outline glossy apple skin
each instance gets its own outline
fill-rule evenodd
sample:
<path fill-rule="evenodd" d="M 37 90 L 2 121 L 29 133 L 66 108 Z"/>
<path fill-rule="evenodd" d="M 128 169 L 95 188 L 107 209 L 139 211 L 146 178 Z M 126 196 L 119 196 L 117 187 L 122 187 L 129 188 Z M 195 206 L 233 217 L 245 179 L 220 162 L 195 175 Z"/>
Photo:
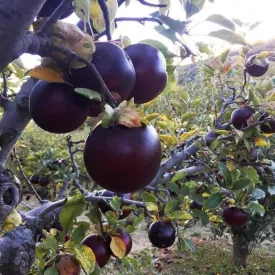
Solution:
<path fill-rule="evenodd" d="M 189 208 L 192 209 L 196 209 L 201 210 L 203 208 L 203 204 L 200 203 L 195 201 L 192 201 L 190 204 Z"/>
<path fill-rule="evenodd" d="M 86 141 L 84 149 L 84 164 L 87 171 L 93 180 L 103 188 L 121 194 L 132 193 L 143 188 L 150 183 L 157 173 L 161 162 L 162 153 L 160 141 L 157 133 L 152 126 L 144 126 L 136 128 L 128 128 L 122 125 L 114 125 L 104 129 L 101 125 L 98 125 L 89 136 Z"/>
<path fill-rule="evenodd" d="M 240 227 L 246 225 L 249 217 L 247 213 L 241 209 L 240 209 L 236 207 L 227 207 L 225 208 L 224 209 L 222 215 L 225 222 L 229 225 L 233 227 Z"/>
<path fill-rule="evenodd" d="M 132 194 L 130 193 L 124 194 L 120 194 L 113 192 L 110 191 L 105 189 L 100 194 L 101 196 L 106 197 L 112 197 L 116 195 L 117 196 L 121 198 L 127 199 L 131 200 L 132 198 Z M 99 207 L 102 212 L 102 213 L 106 213 L 108 211 L 112 211 L 112 210 L 108 205 L 103 202 L 99 202 Z M 130 210 L 123 210 L 121 215 L 119 215 L 119 219 L 123 219 L 130 215 L 132 211 Z M 121 207 L 125 205 L 122 202 Z"/>
<path fill-rule="evenodd" d="M 132 248 L 132 239 L 130 235 L 126 230 L 126 229 L 121 228 L 116 231 L 119 233 L 119 236 L 124 243 L 126 247 L 126 251 L 125 256 L 127 256 L 130 252 Z M 111 250 L 111 255 L 116 258 L 117 258 L 113 253 Z"/>
<path fill-rule="evenodd" d="M 163 91 L 165 87 L 167 82 L 166 61 L 164 55 L 156 48 L 150 45 L 140 43 L 142 44 L 133 44 L 129 46 L 124 49 L 131 59 L 133 63 L 136 73 L 136 81 L 134 89 L 128 99 L 134 97 L 134 103 L 140 104 L 148 102 L 152 100 L 156 97 Z"/>
<path fill-rule="evenodd" d="M 44 81 L 38 81 L 31 92 L 30 101 L 30 113 L 32 118 L 37 125 L 44 130 L 55 134 L 67 133 L 75 130 L 83 124 L 88 116 L 89 108 L 89 100 L 83 96 L 76 93 L 72 87 L 66 84 L 55 83 L 51 83 Z"/>
<path fill-rule="evenodd" d="M 269 66 L 269 60 L 266 58 L 257 61 L 261 64 L 254 64 L 254 61 L 256 57 L 256 55 L 253 55 L 248 58 L 246 62 L 246 69 L 245 69 L 247 73 L 251 76 L 256 77 L 260 77 L 264 75 L 268 70 Z"/>
<path fill-rule="evenodd" d="M 100 235 L 89 235 L 80 243 L 83 244 L 91 248 L 94 253 L 96 258 L 96 261 L 101 269 L 103 267 L 106 265 L 110 258 L 111 254 L 109 243 L 103 239 Z"/>
<path fill-rule="evenodd" d="M 51 15 L 62 1 L 63 0 L 47 0 L 41 9 L 38 15 L 38 17 L 47 17 L 51 16 Z M 61 19 L 63 19 L 69 16 L 73 13 L 74 10 L 73 5 L 66 10 L 60 18 Z"/>
<path fill-rule="evenodd" d="M 124 100 L 128 98 L 134 87 L 136 79 L 136 75 L 135 70 L 132 63 L 130 59 L 125 52 L 121 48 L 114 44 L 110 42 L 95 42 L 96 50 L 93 56 L 91 63 L 94 64 L 105 83 L 110 91 L 118 93 Z M 88 88 L 98 92 L 102 91 L 101 90 L 101 85 L 97 78 L 94 74 L 92 70 L 87 67 L 83 68 L 71 70 L 71 78 L 70 82 L 76 87 L 84 88 Z"/>
<path fill-rule="evenodd" d="M 171 222 L 158 221 L 151 224 L 148 230 L 148 236 L 151 243 L 155 246 L 159 248 L 167 248 L 173 245 L 174 242 L 176 237 L 176 232 L 174 227 Z"/>
<path fill-rule="evenodd" d="M 233 111 L 231 117 L 231 121 L 234 127 L 239 130 L 248 126 L 247 121 L 250 117 L 252 117 L 255 112 L 251 107 L 241 107 L 243 108 L 239 108 Z"/>

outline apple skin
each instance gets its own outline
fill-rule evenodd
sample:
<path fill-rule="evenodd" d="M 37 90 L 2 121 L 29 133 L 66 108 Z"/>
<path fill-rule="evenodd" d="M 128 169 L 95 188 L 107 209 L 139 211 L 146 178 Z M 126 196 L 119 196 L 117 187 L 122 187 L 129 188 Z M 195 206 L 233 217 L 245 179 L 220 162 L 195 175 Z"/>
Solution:
<path fill-rule="evenodd" d="M 252 55 L 247 59 L 245 67 L 246 67 L 245 70 L 250 76 L 255 77 L 260 77 L 264 75 L 268 70 L 269 66 L 269 60 L 266 58 L 259 60 L 258 59 L 259 64 L 254 64 L 254 61 L 256 57 L 256 55 Z"/>
<path fill-rule="evenodd" d="M 109 243 L 103 239 L 103 236 L 93 234 L 88 236 L 80 243 L 90 247 L 94 253 L 96 258 L 96 262 L 97 262 L 100 268 L 104 267 L 110 259 L 111 253 L 109 245 Z"/>
<path fill-rule="evenodd" d="M 84 164 L 88 173 L 95 182 L 103 188 L 121 194 L 132 193 L 143 188 L 150 183 L 157 173 L 161 162 L 162 154 L 160 141 L 156 130 L 151 126 L 145 126 L 134 128 L 129 128 L 125 126 L 116 124 L 105 128 L 100 125 L 95 128 L 89 136 L 86 141 L 83 154 L 84 158 Z"/>
<path fill-rule="evenodd" d="M 248 221 L 249 217 L 247 213 L 243 210 L 239 208 L 235 207 L 228 207 L 224 208 L 222 213 L 223 219 L 227 224 L 233 227 L 240 227 L 246 225 Z"/>
<path fill-rule="evenodd" d="M 113 43 L 109 42 L 95 42 L 96 50 L 94 54 L 91 62 L 96 68 L 104 81 L 110 92 L 118 93 L 123 100 L 127 99 L 133 90 L 136 80 L 136 75 L 134 67 L 130 59 L 123 49 L 122 49 Z M 85 68 L 73 69 L 71 71 L 71 77 L 69 81 L 74 87 L 87 88 L 99 92 L 101 91 L 101 85 L 99 81 L 92 71 L 89 67 L 83 67 Z M 98 101 L 98 105 L 100 104 Z"/>
<path fill-rule="evenodd" d="M 172 223 L 170 222 L 158 221 L 151 224 L 148 230 L 148 236 L 151 243 L 155 246 L 162 249 L 163 248 L 167 248 L 173 245 L 174 242 L 176 237 L 176 232 L 174 227 Z"/>
<path fill-rule="evenodd" d="M 100 195 L 104 197 L 112 197 L 116 195 L 121 198 L 127 199 L 131 200 L 132 199 L 132 195 L 131 193 L 123 194 L 119 194 L 105 189 L 100 192 Z M 108 211 L 112 211 L 112 209 L 106 205 L 103 201 L 99 202 L 99 207 L 103 214 L 107 212 Z M 123 210 L 121 215 L 119 215 L 119 219 L 123 219 L 127 217 L 131 214 L 132 211 L 130 210 Z M 125 205 L 122 202 L 121 207 Z"/>
<path fill-rule="evenodd" d="M 148 102 L 152 100 L 160 94 L 164 89 L 167 83 L 166 60 L 163 54 L 156 48 L 152 46 L 147 44 L 140 43 L 138 44 L 133 44 L 125 48 L 124 49 L 131 59 L 135 69 L 136 73 L 136 82 L 133 91 L 128 98 L 128 100 L 133 97 L 136 104 L 140 104 Z"/>
<path fill-rule="evenodd" d="M 231 121 L 234 127 L 239 130 L 248 126 L 247 121 L 248 119 L 252 117 L 255 112 L 251 107 L 242 107 L 233 111 L 231 115 Z"/>
<path fill-rule="evenodd" d="M 126 251 L 125 256 L 127 256 L 130 252 L 132 248 L 132 239 L 130 235 L 126 230 L 127 229 L 121 228 L 116 231 L 119 233 L 119 236 L 124 243 L 126 247 Z M 113 253 L 111 250 L 111 255 L 116 258 L 117 258 Z"/>
<path fill-rule="evenodd" d="M 47 132 L 59 134 L 66 133 L 76 130 L 84 123 L 88 116 L 89 108 L 89 100 L 83 96 L 74 92 L 74 88 L 67 84 L 61 83 L 51 83 L 39 80 L 33 88 L 30 96 L 29 105 L 31 117 L 38 126 Z"/>

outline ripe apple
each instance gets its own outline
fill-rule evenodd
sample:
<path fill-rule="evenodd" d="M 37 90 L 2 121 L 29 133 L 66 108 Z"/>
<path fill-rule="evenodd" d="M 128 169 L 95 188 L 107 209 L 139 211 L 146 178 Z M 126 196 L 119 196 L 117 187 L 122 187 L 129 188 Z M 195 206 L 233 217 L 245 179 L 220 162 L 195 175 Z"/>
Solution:
<path fill-rule="evenodd" d="M 240 227 L 246 225 L 248 221 L 249 216 L 248 215 L 245 211 L 239 208 L 235 207 L 228 207 L 224 208 L 222 215 L 225 222 L 229 225 L 233 227 Z"/>

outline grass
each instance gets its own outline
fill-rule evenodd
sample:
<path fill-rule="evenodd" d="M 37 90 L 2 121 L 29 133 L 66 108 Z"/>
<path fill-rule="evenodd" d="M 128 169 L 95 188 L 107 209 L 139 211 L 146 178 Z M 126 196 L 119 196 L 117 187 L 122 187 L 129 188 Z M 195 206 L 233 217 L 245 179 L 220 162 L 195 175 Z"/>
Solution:
<path fill-rule="evenodd" d="M 255 252 L 248 257 L 247 265 L 246 269 L 241 268 L 237 268 L 233 265 L 232 260 L 232 252 L 228 249 L 224 249 L 220 247 L 211 245 L 210 243 L 204 244 L 196 253 L 187 252 L 179 259 L 163 267 L 164 272 L 160 274 L 167 275 L 179 274 L 194 275 L 246 275 L 275 274 L 275 258 L 265 254 L 257 252 Z M 171 253 L 170 257 L 171 259 L 175 258 Z"/>

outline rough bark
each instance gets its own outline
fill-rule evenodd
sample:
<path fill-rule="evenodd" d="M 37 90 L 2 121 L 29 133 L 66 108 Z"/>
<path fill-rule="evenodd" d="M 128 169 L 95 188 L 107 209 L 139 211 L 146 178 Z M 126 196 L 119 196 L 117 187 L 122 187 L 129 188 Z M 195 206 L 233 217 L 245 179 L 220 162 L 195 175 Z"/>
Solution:
<path fill-rule="evenodd" d="M 31 230 L 23 226 L 19 226 L 12 231 L 5 234 L 3 238 L 0 239 L 0 275 L 25 275 L 28 271 L 35 258 L 35 243 L 33 239 L 33 234 Z"/>
<path fill-rule="evenodd" d="M 246 267 L 247 263 L 246 263 L 249 252 L 249 247 L 248 249 L 249 243 L 245 235 L 245 232 L 241 229 L 236 229 L 232 230 L 233 234 L 232 233 L 233 241 L 233 260 L 235 265 L 238 266 Z"/>
<path fill-rule="evenodd" d="M 24 130 L 29 122 L 30 122 L 31 118 L 29 111 L 29 96 L 32 88 L 36 82 L 34 79 L 30 78 L 23 85 L 19 93 L 18 93 L 13 101 L 7 101 L 4 105 L 4 114 L 0 122 L 0 145 L 1 149 L 0 154 L 0 165 L 4 164 L 8 158 L 16 142 L 21 135 Z"/>
<path fill-rule="evenodd" d="M 46 0 L 35 0 L 37 1 L 29 0 L 8 0 L 0 0 L 0 61 L 0 73 L 4 67 L 19 56 L 18 54 L 21 53 L 22 43 L 29 41 L 25 39 L 30 27 Z"/>

